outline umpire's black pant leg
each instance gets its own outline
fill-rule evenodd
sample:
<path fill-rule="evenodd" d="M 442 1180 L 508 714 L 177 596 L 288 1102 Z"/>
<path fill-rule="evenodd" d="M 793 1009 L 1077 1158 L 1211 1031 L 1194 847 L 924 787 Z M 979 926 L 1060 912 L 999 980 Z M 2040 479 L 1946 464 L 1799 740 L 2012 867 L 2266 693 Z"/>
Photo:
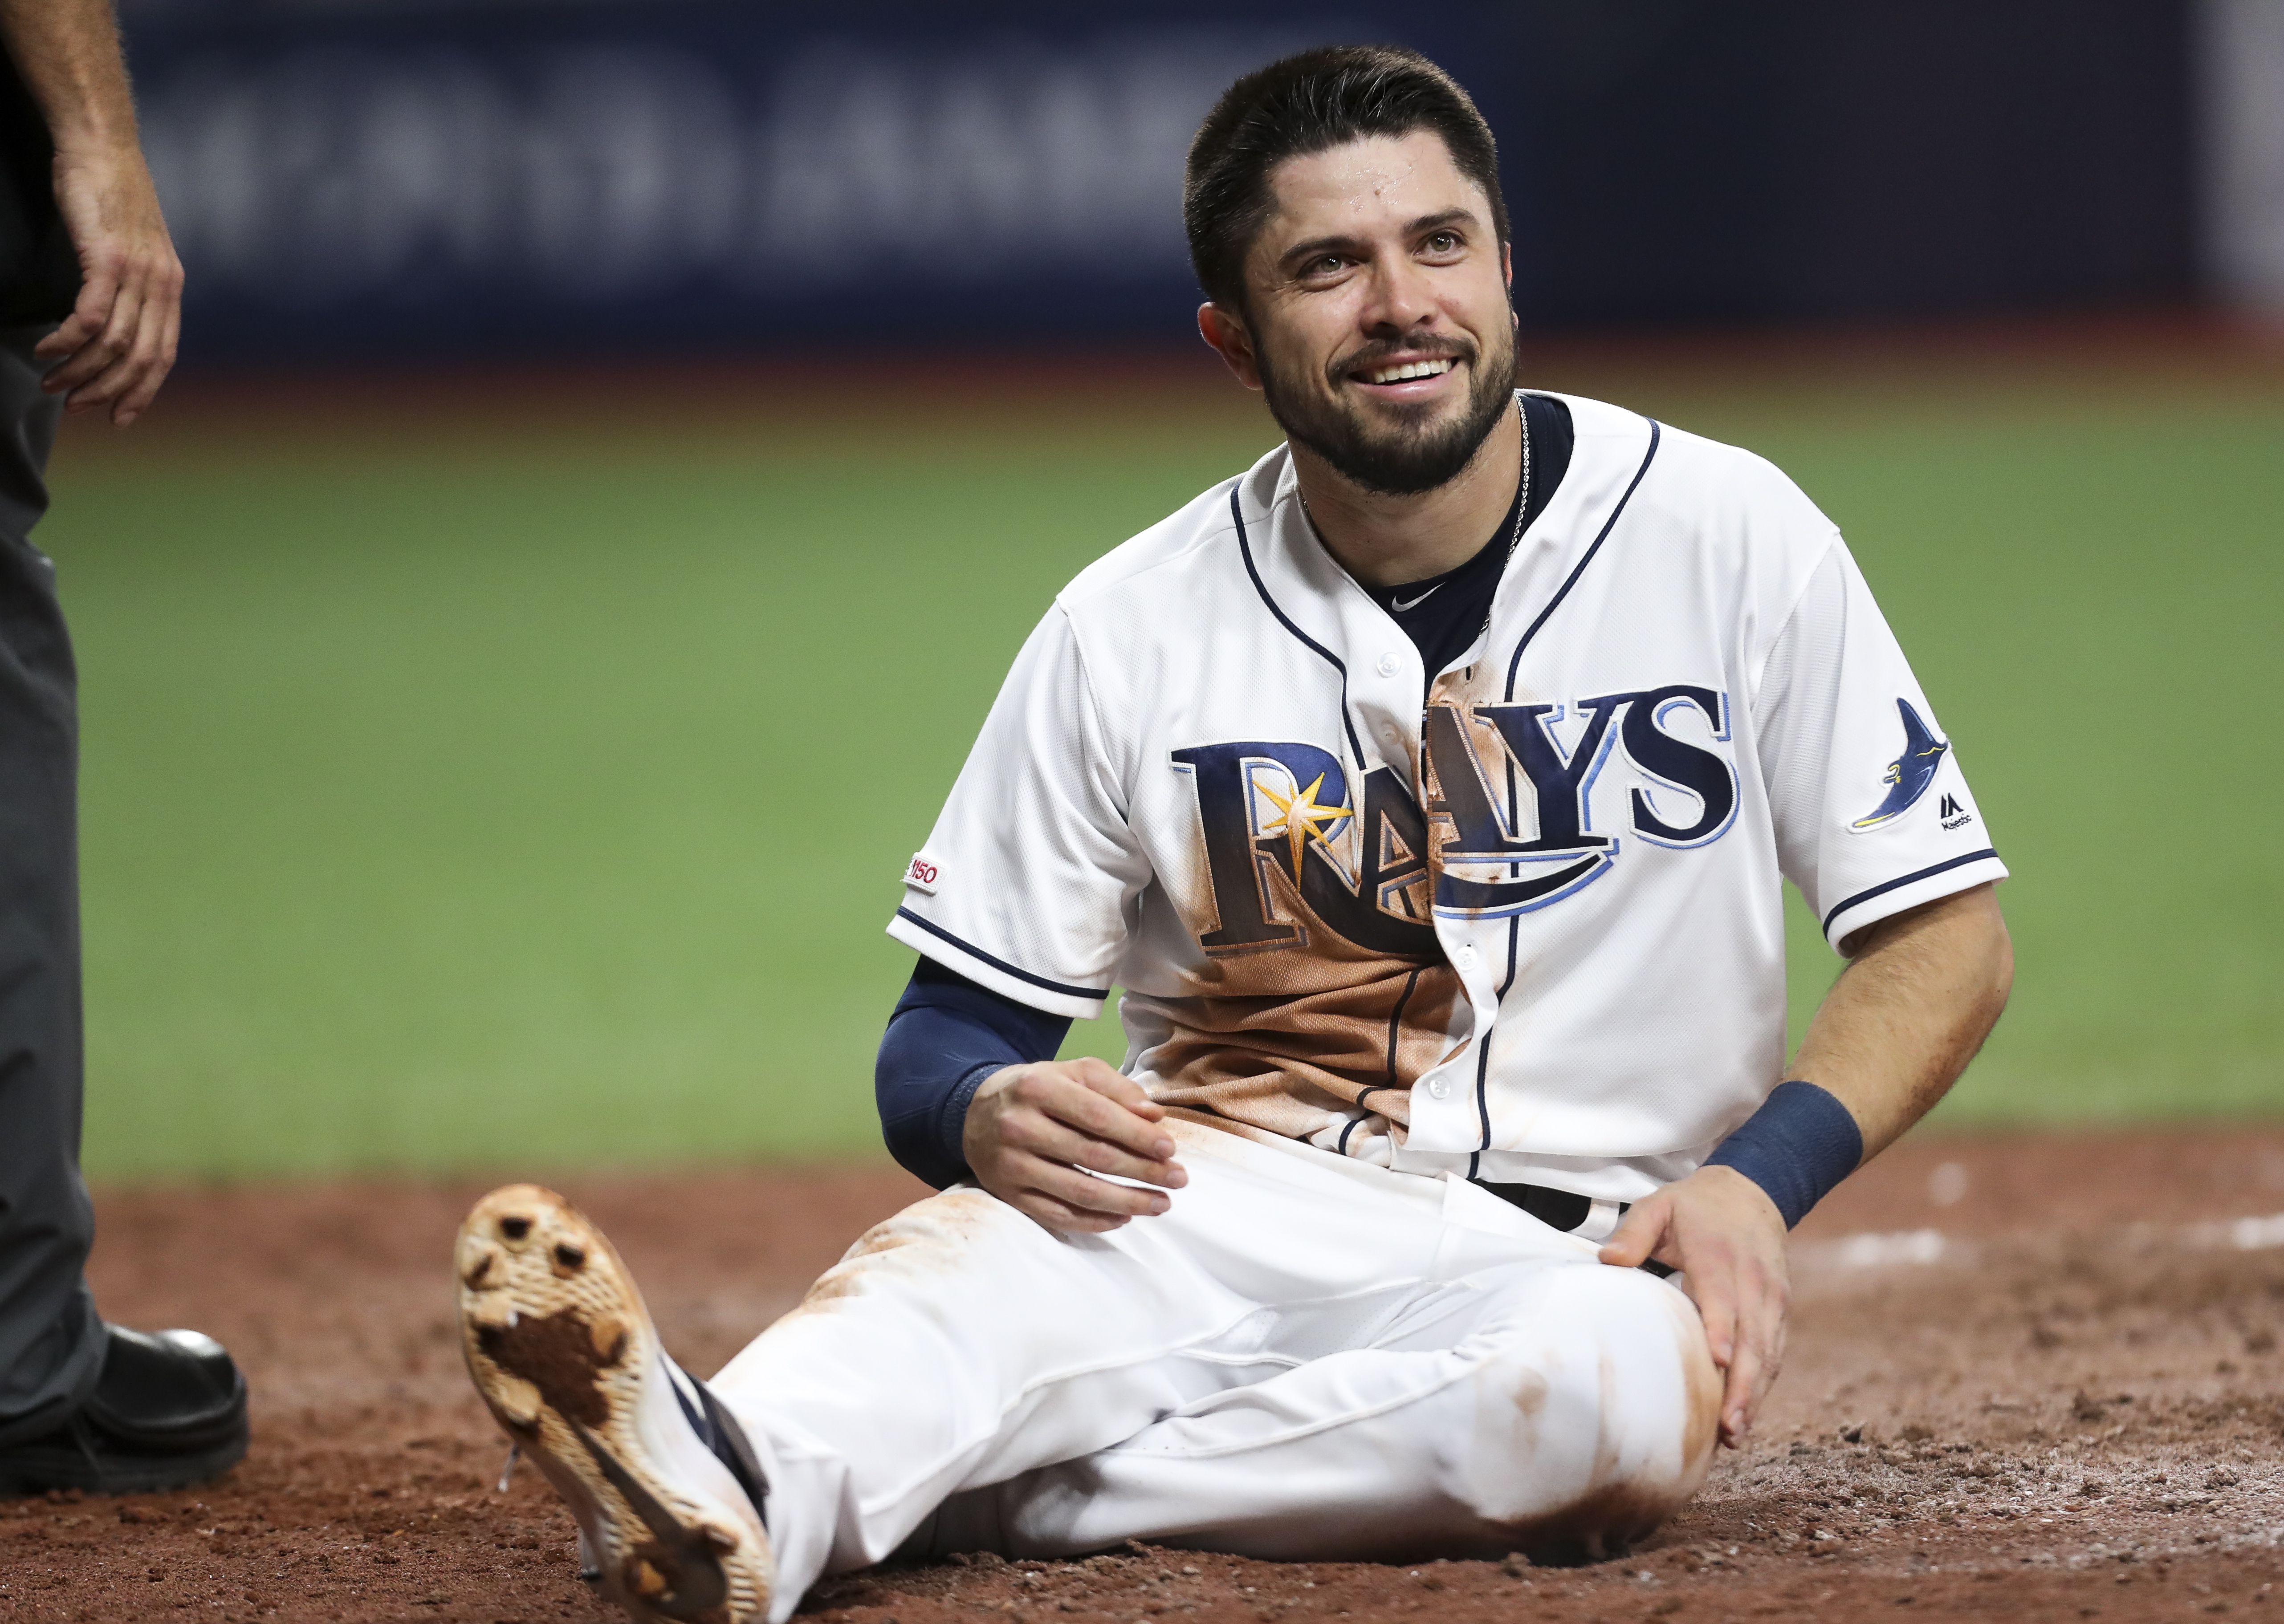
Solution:
<path fill-rule="evenodd" d="M 41 392 L 32 348 L 47 327 L 0 329 L 0 1444 L 48 1430 L 85 1395 L 99 1374 L 105 1342 L 82 1269 L 93 1237 L 93 1213 L 78 1167 L 82 1112 L 82 1009 L 76 857 L 76 737 L 74 660 L 50 562 L 27 538 L 49 504 L 43 472 L 61 404 Z"/>

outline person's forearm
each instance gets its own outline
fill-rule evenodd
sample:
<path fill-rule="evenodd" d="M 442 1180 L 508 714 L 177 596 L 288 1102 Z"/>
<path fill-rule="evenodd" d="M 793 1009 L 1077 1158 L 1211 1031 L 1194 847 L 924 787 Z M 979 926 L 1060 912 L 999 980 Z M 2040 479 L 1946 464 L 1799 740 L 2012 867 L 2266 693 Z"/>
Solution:
<path fill-rule="evenodd" d="M 148 408 L 176 358 L 184 277 L 139 142 L 111 0 L 0 0 L 0 37 L 43 114 L 54 146 L 51 171 L 56 203 L 77 257 L 81 285 L 67 316 L 35 345 L 33 355 L 48 365 L 41 387 L 65 399 L 67 411 L 108 407 L 113 424 L 124 428 Z"/>
<path fill-rule="evenodd" d="M 137 144 L 136 121 L 111 0 L 0 0 L 0 36 L 40 108 L 59 150 L 134 149 Z"/>
<path fill-rule="evenodd" d="M 1016 1003 L 923 958 L 890 1018 L 876 1061 L 875 1088 L 884 1140 L 896 1161 L 938 1190 L 971 1176 L 963 1152 L 963 1125 L 969 1103 L 986 1077 L 1009 1066 L 1052 1058 L 1072 1022 Z"/>
<path fill-rule="evenodd" d="M 1978 1050 L 2006 1003 L 2014 971 L 2010 941 L 1991 886 L 1985 885 L 1882 921 L 1866 930 L 1853 959 L 1820 1004 L 1787 1077 L 1814 1082 L 1839 1098 L 1857 1121 L 1867 1162 L 1940 1101 Z"/>

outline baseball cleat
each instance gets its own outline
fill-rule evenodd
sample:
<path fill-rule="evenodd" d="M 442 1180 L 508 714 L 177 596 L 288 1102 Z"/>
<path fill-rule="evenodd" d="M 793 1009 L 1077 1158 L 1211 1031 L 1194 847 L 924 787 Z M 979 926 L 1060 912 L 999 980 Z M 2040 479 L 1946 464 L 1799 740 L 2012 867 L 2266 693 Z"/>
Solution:
<path fill-rule="evenodd" d="M 459 1230 L 455 1256 L 464 1355 L 479 1392 L 504 1430 L 569 1504 L 579 1526 L 582 1565 L 595 1570 L 604 1591 L 637 1619 L 685 1624 L 759 1624 L 768 1613 L 775 1567 L 761 1509 L 767 1485 L 742 1430 L 704 1387 L 672 1365 L 629 1272 L 606 1238 L 560 1195 L 524 1183 L 495 1191 L 477 1204 Z"/>

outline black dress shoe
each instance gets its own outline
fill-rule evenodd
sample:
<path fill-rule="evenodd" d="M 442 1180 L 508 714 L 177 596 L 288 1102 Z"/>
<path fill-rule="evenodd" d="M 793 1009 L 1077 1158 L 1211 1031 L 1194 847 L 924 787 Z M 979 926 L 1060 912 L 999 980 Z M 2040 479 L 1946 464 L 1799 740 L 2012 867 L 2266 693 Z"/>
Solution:
<path fill-rule="evenodd" d="M 82 1405 L 50 1433 L 0 1448 L 0 1495 L 24 1495 L 60 1487 L 112 1494 L 149 1492 L 185 1487 L 215 1477 L 243 1458 L 248 1443 L 247 1400 L 244 1378 L 222 1345 L 199 1332 L 178 1329 L 148 1334 L 106 1324 L 107 1347 L 98 1384 Z"/>

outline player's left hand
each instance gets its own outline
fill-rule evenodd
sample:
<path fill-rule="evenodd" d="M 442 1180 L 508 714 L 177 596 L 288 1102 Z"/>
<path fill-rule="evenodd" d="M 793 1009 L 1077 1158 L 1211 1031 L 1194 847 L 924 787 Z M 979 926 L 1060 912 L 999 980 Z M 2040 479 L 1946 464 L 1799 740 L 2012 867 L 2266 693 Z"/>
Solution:
<path fill-rule="evenodd" d="M 1782 1365 L 1789 1290 L 1783 1216 L 1759 1185 L 1730 1167 L 1714 1165 L 1698 1171 L 1634 1205 L 1599 1254 L 1605 1264 L 1631 1268 L 1652 1259 L 1684 1272 L 1683 1284 L 1700 1308 L 1713 1359 L 1725 1377 L 1720 1418 L 1722 1441 L 1735 1448 L 1748 1438 L 1758 1408 Z"/>
<path fill-rule="evenodd" d="M 43 389 L 66 394 L 66 409 L 77 412 L 108 405 L 114 426 L 127 427 L 152 402 L 176 359 L 184 277 L 144 157 L 132 141 L 76 143 L 59 138 L 54 166 L 55 197 L 82 267 L 82 288 L 71 316 L 34 349 L 37 358 L 59 362 L 44 376 Z"/>

